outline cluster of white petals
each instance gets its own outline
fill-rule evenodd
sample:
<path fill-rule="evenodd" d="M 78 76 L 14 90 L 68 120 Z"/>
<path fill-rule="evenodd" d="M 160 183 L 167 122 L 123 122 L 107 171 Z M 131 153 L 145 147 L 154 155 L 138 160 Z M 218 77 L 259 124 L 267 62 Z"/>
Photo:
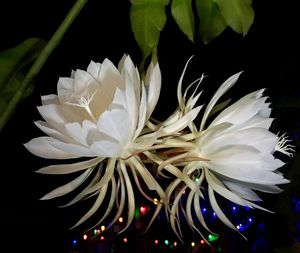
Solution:
<path fill-rule="evenodd" d="M 278 136 L 269 130 L 273 120 L 270 116 L 271 110 L 263 89 L 250 93 L 224 109 L 227 104 L 219 103 L 220 98 L 235 84 L 241 72 L 233 75 L 223 83 L 206 106 L 196 106 L 201 94 L 197 89 L 204 77 L 197 79 L 182 93 L 183 80 L 187 64 L 178 83 L 178 107 L 170 117 L 163 122 L 159 122 L 151 118 L 159 97 L 161 85 L 161 75 L 159 64 L 150 64 L 146 73 L 145 80 L 141 80 L 139 72 L 129 56 L 124 55 L 117 67 L 107 59 L 100 63 L 91 62 L 86 71 L 80 70 L 73 71 L 70 78 L 60 78 L 57 87 L 57 95 L 42 96 L 42 106 L 37 108 L 45 121 L 34 122 L 47 136 L 34 138 L 24 145 L 30 152 L 42 158 L 63 160 L 80 158 L 79 162 L 68 164 L 56 164 L 39 169 L 38 173 L 51 174 L 82 173 L 70 182 L 57 188 L 45 195 L 42 199 L 50 199 L 65 195 L 75 190 L 82 189 L 66 206 L 93 196 L 95 200 L 94 204 L 75 226 L 84 222 L 101 209 L 103 214 L 95 226 L 99 225 L 115 210 L 115 214 L 109 224 L 113 224 L 126 210 L 127 214 L 127 223 L 124 230 L 129 226 L 134 217 L 136 195 L 132 180 L 140 194 L 157 206 L 149 226 L 164 207 L 173 231 L 181 238 L 179 210 L 184 209 L 185 217 L 192 228 L 201 233 L 195 224 L 194 214 L 203 227 L 208 229 L 201 212 L 201 201 L 205 201 L 204 188 L 206 192 L 212 208 L 220 220 L 231 228 L 236 229 L 220 208 L 215 197 L 215 193 L 239 205 L 267 210 L 257 204 L 261 199 L 256 192 L 278 193 L 282 191 L 278 186 L 290 182 L 277 170 L 285 164 L 273 155 L 277 151 L 290 156 L 293 150 L 285 136 Z M 165 176 L 170 183 L 163 187 L 158 180 Z M 194 122 L 201 112 L 202 118 L 199 128 Z M 185 200 L 185 208 L 180 208 L 183 196 Z"/>

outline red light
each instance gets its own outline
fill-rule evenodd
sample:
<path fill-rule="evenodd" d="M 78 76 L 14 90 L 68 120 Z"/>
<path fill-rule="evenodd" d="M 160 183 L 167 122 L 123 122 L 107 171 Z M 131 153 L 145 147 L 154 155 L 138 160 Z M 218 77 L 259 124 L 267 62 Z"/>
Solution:
<path fill-rule="evenodd" d="M 177 242 L 176 241 L 173 243 L 174 247 L 176 247 L 177 246 Z"/>
<path fill-rule="evenodd" d="M 105 239 L 104 236 L 101 236 L 100 239 L 101 240 L 103 241 Z"/>
<path fill-rule="evenodd" d="M 203 244 L 206 242 L 203 240 L 201 240 L 200 243 Z"/>
<path fill-rule="evenodd" d="M 158 240 L 157 239 L 154 241 L 155 245 L 158 245 Z"/>
<path fill-rule="evenodd" d="M 123 238 L 123 242 L 126 243 L 128 242 L 128 240 L 125 236 L 125 238 Z"/>
<path fill-rule="evenodd" d="M 140 212 L 143 216 L 144 215 L 147 213 L 147 207 L 141 206 L 140 208 Z"/>

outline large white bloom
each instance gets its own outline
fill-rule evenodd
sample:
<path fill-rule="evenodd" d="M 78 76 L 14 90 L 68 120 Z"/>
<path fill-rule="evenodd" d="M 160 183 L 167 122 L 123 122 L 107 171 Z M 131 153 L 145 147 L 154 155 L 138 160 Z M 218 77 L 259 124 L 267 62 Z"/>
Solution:
<path fill-rule="evenodd" d="M 57 87 L 57 95 L 42 96 L 42 106 L 37 108 L 45 121 L 34 122 L 47 136 L 35 138 L 24 145 L 33 154 L 43 158 L 58 159 L 80 158 L 85 157 L 90 159 L 71 164 L 60 164 L 41 168 L 38 172 L 48 174 L 65 174 L 84 171 L 81 175 L 69 183 L 60 187 L 45 195 L 42 199 L 48 199 L 64 195 L 74 190 L 89 178 L 89 183 L 79 195 L 68 204 L 71 204 L 90 196 L 96 195 L 97 199 L 92 207 L 76 225 L 82 223 L 99 209 L 107 193 L 111 194 L 110 200 L 107 209 L 99 223 L 110 213 L 116 200 L 121 199 L 118 203 L 118 210 L 112 224 L 122 214 L 127 197 L 128 203 L 128 214 L 127 227 L 132 220 L 134 214 L 135 202 L 134 194 L 128 171 L 131 171 L 140 191 L 148 198 L 140 187 L 139 176 L 144 180 L 148 188 L 157 192 L 159 199 L 164 201 L 165 193 L 136 154 L 148 149 L 162 133 L 160 129 L 156 132 L 152 132 L 144 128 L 152 113 L 158 100 L 161 84 L 161 76 L 159 65 L 151 63 L 147 71 L 145 83 L 140 79 L 139 73 L 129 56 L 124 56 L 121 60 L 117 69 L 107 58 L 101 63 L 90 62 L 87 71 L 77 70 L 73 72 L 71 78 L 60 78 Z M 175 126 L 174 131 L 179 127 Z"/>
<path fill-rule="evenodd" d="M 209 230 L 202 215 L 200 206 L 203 195 L 201 191 L 205 179 L 208 186 L 208 197 L 211 205 L 218 218 L 231 228 L 237 230 L 220 208 L 215 197 L 215 192 L 238 205 L 267 210 L 256 204 L 262 199 L 254 192 L 279 193 L 283 190 L 276 186 L 290 182 L 277 170 L 285 164 L 274 156 L 275 150 L 291 156 L 292 146 L 287 144 L 287 140 L 284 136 L 280 137 L 268 130 L 273 120 L 270 116 L 271 111 L 267 97 L 263 96 L 264 89 L 253 92 L 245 96 L 225 109 L 209 123 L 208 119 L 223 105 L 217 103 L 221 96 L 235 84 L 241 72 L 227 79 L 219 88 L 205 108 L 199 129 L 193 124 L 189 125 L 191 133 L 178 135 L 168 142 L 177 143 L 179 153 L 164 161 L 159 161 L 159 170 L 166 169 L 181 170 L 184 177 L 190 177 L 199 188 L 196 190 L 182 182 L 183 180 L 175 179 L 166 190 L 168 200 L 174 202 L 169 212 L 171 225 L 174 231 L 178 236 L 182 236 L 180 230 L 179 205 L 183 195 L 187 196 L 185 211 L 185 216 L 192 228 L 201 233 L 194 223 L 193 209 L 197 218 L 204 227 Z M 178 88 L 178 97 L 181 113 L 188 112 L 193 108 L 201 93 L 193 92 L 190 98 L 186 99 L 187 91 L 182 95 L 181 91 L 182 81 L 181 77 Z M 187 188 L 191 189 L 187 195 Z M 197 81 L 202 82 L 203 77 Z"/>

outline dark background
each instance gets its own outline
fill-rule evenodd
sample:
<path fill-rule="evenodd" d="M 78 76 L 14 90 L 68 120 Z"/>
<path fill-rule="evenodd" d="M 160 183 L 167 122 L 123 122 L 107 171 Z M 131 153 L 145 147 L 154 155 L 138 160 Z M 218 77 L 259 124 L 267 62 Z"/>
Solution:
<path fill-rule="evenodd" d="M 60 44 L 50 57 L 36 78 L 36 90 L 29 98 L 19 104 L 14 115 L 0 134 L 1 153 L 1 164 L 0 251 L 6 247 L 8 252 L 70 252 L 72 237 L 86 228 L 82 227 L 70 232 L 69 227 L 74 224 L 82 210 L 72 209 L 58 209 L 55 202 L 38 200 L 46 193 L 64 181 L 60 178 L 36 174 L 34 171 L 52 163 L 31 155 L 22 144 L 41 134 L 32 122 L 41 118 L 35 108 L 40 104 L 40 95 L 55 93 L 58 77 L 69 76 L 71 69 L 85 69 L 90 60 L 102 62 L 106 57 L 116 64 L 124 53 L 128 53 L 137 64 L 141 61 L 141 54 L 131 31 L 129 16 L 130 1 L 102 1 L 90 0 L 63 38 Z M 154 114 L 157 118 L 164 119 L 176 108 L 176 88 L 179 77 L 186 61 L 191 55 L 195 55 L 187 72 L 187 83 L 205 73 L 209 76 L 202 86 L 210 94 L 227 78 L 234 73 L 245 70 L 238 83 L 229 93 L 232 97 L 236 97 L 257 89 L 265 87 L 274 104 L 273 115 L 277 118 L 276 127 L 282 132 L 288 132 L 296 140 L 299 129 L 299 75 L 299 16 L 295 1 L 260 1 L 254 0 L 255 20 L 248 34 L 244 37 L 235 33 L 229 28 L 208 45 L 204 45 L 197 36 L 195 45 L 187 40 L 170 17 L 161 35 L 158 53 L 163 80 L 161 96 Z M 70 0 L 62 1 L 22 1 L 12 0 L 0 4 L 0 20 L 1 28 L 0 51 L 15 46 L 27 38 L 36 37 L 48 40 L 61 22 L 74 2 Z M 290 219 L 282 209 L 282 205 L 291 205 L 291 198 L 297 196 L 294 189 L 284 196 L 265 196 L 265 206 L 273 210 L 279 208 L 277 214 L 273 215 L 254 211 L 256 222 L 247 234 L 250 240 L 246 241 L 232 231 L 224 229 L 227 240 L 222 240 L 223 252 L 260 252 L 253 249 L 254 244 L 260 236 L 259 227 L 264 226 L 264 232 L 268 247 L 261 252 L 272 252 L 281 247 L 290 246 L 295 242 L 290 227 Z M 154 227 L 150 233 L 169 233 L 168 228 Z M 136 252 L 142 252 L 144 245 L 137 240 Z M 293 164 L 288 163 L 284 172 L 288 173 Z M 292 181 L 295 189 L 295 183 L 300 179 L 293 177 Z"/>

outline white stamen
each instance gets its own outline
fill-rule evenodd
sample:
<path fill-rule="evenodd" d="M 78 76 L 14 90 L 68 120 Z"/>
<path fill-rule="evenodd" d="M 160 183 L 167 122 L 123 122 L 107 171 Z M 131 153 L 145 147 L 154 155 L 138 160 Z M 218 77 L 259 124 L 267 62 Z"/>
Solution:
<path fill-rule="evenodd" d="M 295 146 L 287 143 L 291 141 L 291 139 L 290 141 L 285 133 L 283 135 L 279 136 L 278 141 L 274 149 L 276 150 L 274 151 L 278 151 L 290 157 L 293 157 L 293 152 L 295 152 L 294 148 Z"/>
<path fill-rule="evenodd" d="M 82 96 L 81 96 L 75 99 L 79 102 L 77 103 L 65 102 L 65 104 L 67 104 L 84 108 L 94 121 L 98 121 L 97 120 L 93 114 L 89 106 L 90 102 L 92 101 L 95 94 L 96 94 L 97 90 L 90 96 L 88 92 L 86 97 Z"/>

